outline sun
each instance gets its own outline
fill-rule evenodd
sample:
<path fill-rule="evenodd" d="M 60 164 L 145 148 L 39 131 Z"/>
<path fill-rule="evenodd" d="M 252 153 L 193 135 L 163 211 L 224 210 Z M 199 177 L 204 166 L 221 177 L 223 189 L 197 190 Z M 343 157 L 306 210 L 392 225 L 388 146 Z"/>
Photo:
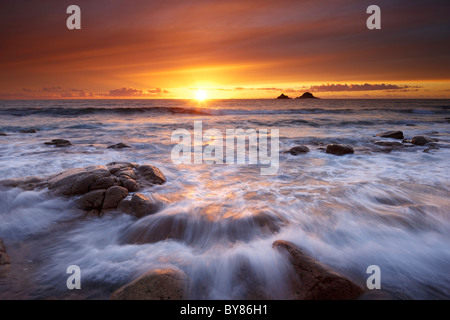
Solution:
<path fill-rule="evenodd" d="M 196 100 L 201 101 L 203 101 L 207 99 L 207 92 L 205 90 L 199 89 L 198 91 L 197 89 L 196 96 Z"/>

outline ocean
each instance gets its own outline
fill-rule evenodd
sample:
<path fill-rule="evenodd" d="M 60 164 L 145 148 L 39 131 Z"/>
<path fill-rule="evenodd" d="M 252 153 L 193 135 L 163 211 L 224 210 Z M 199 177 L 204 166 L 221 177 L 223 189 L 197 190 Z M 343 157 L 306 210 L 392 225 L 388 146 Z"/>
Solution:
<path fill-rule="evenodd" d="M 450 100 L 214 100 L 200 102 L 189 100 L 106 100 L 0 100 L 0 151 L 0 180 L 31 176 L 46 177 L 68 169 L 123 161 L 155 165 L 168 178 L 166 183 L 148 188 L 140 192 L 162 199 L 166 205 L 157 213 L 139 219 L 121 212 L 113 212 L 102 217 L 84 217 L 84 213 L 75 207 L 73 198 L 53 197 L 45 189 L 29 190 L 0 187 L 0 233 L 11 259 L 9 275 L 0 278 L 0 299 L 108 299 L 111 292 L 150 269 L 171 268 L 182 270 L 190 279 L 189 299 L 247 299 L 257 290 L 265 299 L 287 299 L 289 264 L 285 257 L 271 247 L 275 240 L 290 240 L 311 256 L 365 288 L 369 265 L 378 265 L 381 271 L 381 291 L 366 295 L 370 299 L 450 299 Z M 279 163 L 277 173 L 270 175 L 261 175 L 262 163 L 174 163 L 170 154 L 177 143 L 170 138 L 175 130 L 184 129 L 193 133 L 195 124 L 201 122 L 203 131 L 215 129 L 225 133 L 227 129 L 279 130 Z M 379 146 L 376 141 L 402 141 L 375 136 L 382 131 L 402 130 L 406 139 L 421 135 L 438 140 L 432 146 L 419 146 L 405 142 L 402 147 Z M 82 276 L 82 293 L 68 292 L 66 285 L 68 265 L 79 265 Z M 352 145 L 355 154 L 338 156 L 324 152 L 327 145 L 334 143 Z M 295 155 L 283 152 L 297 145 L 306 145 L 311 151 L 305 154 Z M 68 139 L 73 145 L 61 148 L 44 144 L 53 139 Z M 118 150 L 106 147 L 122 142 L 131 147 Z M 36 133 L 20 133 L 34 128 Z"/>

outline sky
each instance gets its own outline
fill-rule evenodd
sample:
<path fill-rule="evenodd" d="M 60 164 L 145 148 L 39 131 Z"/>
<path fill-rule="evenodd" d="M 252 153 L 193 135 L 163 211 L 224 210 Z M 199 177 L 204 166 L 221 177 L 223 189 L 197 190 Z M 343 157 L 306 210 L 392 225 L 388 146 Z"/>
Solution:
<path fill-rule="evenodd" d="M 195 98 L 201 89 L 203 96 L 213 99 L 242 98 L 273 98 L 283 93 L 295 98 L 308 90 L 320 98 L 450 98 L 450 1 L 446 0 L 276 0 L 197 0 L 135 0 L 131 1 L 107 0 L 41 0 L 1 0 L 0 5 L 0 99 L 65 98 Z M 81 8 L 81 30 L 69 30 L 66 25 L 67 7 L 74 4 Z M 381 8 L 381 30 L 368 30 L 366 22 L 370 15 L 365 10 L 374 3 Z"/>

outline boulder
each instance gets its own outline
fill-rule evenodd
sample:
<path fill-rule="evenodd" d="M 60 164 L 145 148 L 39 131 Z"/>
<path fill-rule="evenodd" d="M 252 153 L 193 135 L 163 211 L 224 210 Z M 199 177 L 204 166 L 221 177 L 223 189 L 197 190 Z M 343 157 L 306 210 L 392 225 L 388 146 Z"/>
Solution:
<path fill-rule="evenodd" d="M 183 272 L 172 269 L 155 269 L 147 272 L 135 280 L 128 284 L 127 284 L 113 292 L 110 297 L 110 300 L 181 300 L 186 299 L 186 294 L 188 283 L 187 277 Z"/>
<path fill-rule="evenodd" d="M 137 175 L 138 173 L 138 177 L 152 184 L 162 184 L 166 182 L 166 179 L 163 173 L 157 168 L 151 165 L 140 165 L 136 170 Z"/>
<path fill-rule="evenodd" d="M 429 143 L 433 142 L 437 142 L 439 140 L 423 136 L 415 136 L 411 139 L 411 143 L 416 145 L 423 146 Z"/>
<path fill-rule="evenodd" d="M 278 240 L 273 243 L 274 248 L 287 256 L 294 269 L 294 274 L 292 275 L 291 288 L 293 298 L 300 300 L 345 300 L 356 299 L 361 296 L 364 292 L 362 288 L 347 278 L 331 270 L 306 254 L 293 243 L 286 241 Z"/>
<path fill-rule="evenodd" d="M 109 170 L 111 174 L 115 174 L 119 171 L 124 168 L 137 168 L 138 166 L 137 164 L 128 162 L 111 162 L 107 164 L 106 165 L 107 169 Z"/>
<path fill-rule="evenodd" d="M 116 143 L 118 144 L 111 145 L 106 148 L 117 149 L 130 148 L 132 147 L 128 145 L 123 143 Z"/>
<path fill-rule="evenodd" d="M 5 247 L 2 239 L 0 239 L 0 268 L 3 266 L 10 264 L 10 259 L 7 253 L 6 254 L 6 249 Z"/>
<path fill-rule="evenodd" d="M 297 99 L 320 99 L 316 97 L 311 93 L 309 92 L 306 92 L 302 94 L 303 95 L 296 98 Z"/>
<path fill-rule="evenodd" d="M 336 155 L 353 154 L 354 152 L 353 147 L 348 145 L 334 144 L 328 144 L 326 148 L 326 153 L 328 153 Z"/>
<path fill-rule="evenodd" d="M 31 129 L 25 129 L 20 131 L 20 133 L 37 133 L 37 130 L 33 128 L 29 128 Z"/>
<path fill-rule="evenodd" d="M 72 145 L 70 141 L 69 140 L 59 139 L 54 139 L 50 141 L 52 142 L 46 142 L 43 144 L 50 145 L 54 145 L 56 147 L 61 147 L 70 146 Z"/>
<path fill-rule="evenodd" d="M 116 181 L 114 178 L 115 177 L 108 176 L 110 177 L 103 177 L 90 184 L 89 190 L 106 189 L 110 188 L 110 187 L 114 186 L 114 185 Z"/>
<path fill-rule="evenodd" d="M 103 206 L 103 204 L 105 197 L 106 190 L 101 189 L 97 190 L 91 191 L 85 194 L 77 200 L 77 204 L 78 208 L 88 211 L 95 209 L 97 210 L 101 210 Z"/>
<path fill-rule="evenodd" d="M 289 96 L 282 94 L 281 95 L 276 98 L 278 99 L 291 99 Z"/>
<path fill-rule="evenodd" d="M 383 132 L 376 135 L 377 136 L 384 138 L 402 139 L 404 139 L 404 136 L 402 131 L 386 131 L 388 132 Z"/>
<path fill-rule="evenodd" d="M 132 196 L 130 204 L 131 211 L 133 215 L 139 218 L 140 218 L 147 215 L 155 213 L 159 208 L 159 204 L 153 199 L 149 197 L 139 193 L 137 193 Z"/>
<path fill-rule="evenodd" d="M 128 193 L 128 191 L 126 188 L 118 186 L 113 186 L 106 190 L 105 196 L 101 210 L 111 209 L 115 209 L 123 199 L 127 197 Z"/>
<path fill-rule="evenodd" d="M 310 150 L 307 146 L 301 145 L 303 146 L 297 146 L 292 148 L 287 151 L 286 151 L 283 153 L 288 153 L 292 155 L 296 155 L 308 153 Z"/>
<path fill-rule="evenodd" d="M 136 180 L 129 178 L 121 177 L 120 180 L 122 186 L 126 188 L 129 192 L 135 192 L 139 190 L 140 188 L 140 186 Z"/>

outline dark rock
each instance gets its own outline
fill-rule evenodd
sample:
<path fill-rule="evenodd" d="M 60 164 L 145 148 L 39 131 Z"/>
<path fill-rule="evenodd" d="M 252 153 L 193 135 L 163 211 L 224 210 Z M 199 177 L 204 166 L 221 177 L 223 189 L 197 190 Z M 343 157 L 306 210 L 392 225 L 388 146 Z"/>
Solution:
<path fill-rule="evenodd" d="M 172 269 L 158 269 L 149 271 L 130 283 L 114 291 L 110 297 L 110 300 L 181 300 L 186 299 L 186 291 L 188 284 L 188 278 L 183 272 Z"/>
<path fill-rule="evenodd" d="M 2 239 L 0 239 L 0 268 L 3 266 L 10 264 L 10 259 L 7 253 L 6 254 L 6 249 L 5 247 Z"/>
<path fill-rule="evenodd" d="M 139 177 L 152 184 L 162 184 L 166 182 L 166 179 L 163 173 L 157 168 L 151 165 L 140 165 L 136 170 L 137 173 Z"/>
<path fill-rule="evenodd" d="M 305 253 L 293 243 L 286 241 L 278 240 L 273 243 L 274 248 L 287 255 L 294 269 L 294 275 L 292 276 L 291 287 L 293 298 L 300 300 L 345 300 L 356 299 L 364 293 L 363 289 L 345 277 L 331 270 Z"/>
<path fill-rule="evenodd" d="M 416 136 L 411 139 L 411 143 L 416 145 L 423 146 L 429 143 L 439 141 L 436 139 L 430 138 L 428 137 L 420 136 Z"/>
<path fill-rule="evenodd" d="M 111 174 L 115 174 L 119 171 L 124 168 L 137 168 L 138 166 L 137 164 L 128 162 L 113 162 L 106 164 L 107 169 L 109 170 Z"/>
<path fill-rule="evenodd" d="M 290 149 L 289 150 L 284 152 L 284 153 L 288 153 L 292 155 L 304 154 L 309 152 L 310 150 L 307 146 L 301 145 L 303 146 L 297 146 Z"/>
<path fill-rule="evenodd" d="M 126 188 L 118 186 L 113 186 L 106 190 L 105 196 L 101 210 L 111 209 L 115 209 L 123 199 L 127 197 L 128 193 L 128 191 Z"/>
<path fill-rule="evenodd" d="M 89 191 L 100 189 L 107 189 L 115 185 L 115 179 L 112 177 L 103 177 L 90 184 Z"/>
<path fill-rule="evenodd" d="M 282 94 L 281 95 L 276 98 L 278 99 L 291 99 L 289 96 Z"/>
<path fill-rule="evenodd" d="M 377 136 L 385 138 L 402 139 L 404 139 L 404 136 L 402 131 L 388 131 L 386 132 L 380 133 L 375 136 Z"/>
<path fill-rule="evenodd" d="M 374 142 L 374 144 L 379 146 L 394 147 L 404 147 L 404 145 L 403 144 L 399 142 L 389 141 L 378 141 Z"/>
<path fill-rule="evenodd" d="M 140 186 L 136 180 L 129 178 L 121 178 L 120 180 L 123 187 L 125 187 L 130 192 L 135 192 L 139 190 L 140 190 Z"/>
<path fill-rule="evenodd" d="M 119 171 L 115 173 L 116 176 L 124 178 L 129 179 L 137 180 L 138 178 L 135 172 L 135 170 L 133 170 L 133 168 L 126 167 L 128 168 L 123 168 L 119 170 Z"/>
<path fill-rule="evenodd" d="M 119 203 L 117 207 L 117 210 L 124 213 L 128 214 L 132 214 L 131 205 L 131 201 L 128 199 L 122 199 Z"/>
<path fill-rule="evenodd" d="M 132 147 L 128 145 L 123 143 L 116 143 L 118 144 L 111 145 L 106 148 L 108 148 L 117 149 L 130 148 Z"/>
<path fill-rule="evenodd" d="M 20 131 L 20 133 L 37 133 L 37 130 L 33 128 L 29 129 L 25 129 Z"/>
<path fill-rule="evenodd" d="M 53 145 L 57 147 L 61 147 L 70 146 L 72 145 L 70 141 L 62 139 L 54 139 L 50 141 L 52 142 L 46 142 L 43 144 L 49 145 Z"/>
<path fill-rule="evenodd" d="M 353 147 L 349 146 L 350 145 L 332 144 L 328 144 L 326 148 L 326 153 L 330 153 L 336 155 L 353 154 L 354 152 Z"/>
<path fill-rule="evenodd" d="M 33 190 L 37 188 L 44 187 L 46 186 L 46 182 L 41 178 L 33 176 L 17 179 L 10 179 L 2 180 L 0 181 L 0 185 L 11 188 L 20 188 L 26 190 Z"/>
<path fill-rule="evenodd" d="M 130 204 L 131 210 L 133 215 L 139 218 L 140 218 L 147 215 L 152 214 L 157 212 L 160 206 L 155 200 L 142 194 L 137 193 L 132 196 Z"/>
<path fill-rule="evenodd" d="M 320 99 L 316 97 L 311 93 L 309 92 L 306 92 L 302 94 L 303 95 L 296 98 L 297 99 Z"/>
<path fill-rule="evenodd" d="M 3 132 L 0 132 L 0 136 L 7 136 L 7 134 Z"/>
<path fill-rule="evenodd" d="M 78 208 L 88 211 L 92 210 L 93 209 L 101 210 L 103 206 L 103 202 L 105 198 L 105 196 L 106 190 L 99 189 L 99 190 L 90 191 L 77 200 L 77 204 Z"/>
<path fill-rule="evenodd" d="M 431 146 L 427 148 L 422 152 L 427 153 L 433 153 L 434 151 L 441 150 L 437 147 L 435 146 Z"/>

